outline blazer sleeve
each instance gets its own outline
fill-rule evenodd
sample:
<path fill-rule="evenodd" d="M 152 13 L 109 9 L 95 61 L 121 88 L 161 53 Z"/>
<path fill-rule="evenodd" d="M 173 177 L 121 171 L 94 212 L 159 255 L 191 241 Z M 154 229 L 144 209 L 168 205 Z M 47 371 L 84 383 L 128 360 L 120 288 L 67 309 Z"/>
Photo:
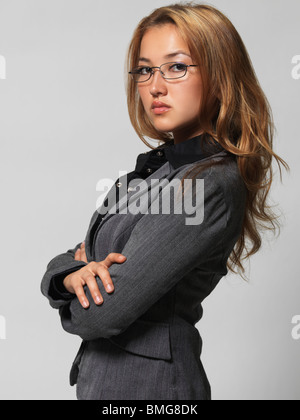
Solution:
<path fill-rule="evenodd" d="M 78 270 L 87 264 L 83 261 L 78 261 L 74 259 L 76 250 L 80 247 L 81 243 L 78 243 L 73 249 L 69 249 L 66 253 L 63 253 L 57 256 L 50 261 L 47 266 L 46 271 L 42 279 L 41 286 L 41 290 L 42 294 L 48 298 L 51 306 L 56 309 L 60 308 L 63 305 L 67 304 L 75 295 L 70 293 L 64 288 L 63 283 L 63 279 L 69 274 Z"/>
<path fill-rule="evenodd" d="M 47 266 L 41 282 L 41 292 L 48 299 L 50 304 L 53 308 L 58 309 L 63 305 L 67 304 L 71 300 L 77 296 L 68 292 L 63 285 L 64 278 L 69 274 L 78 270 L 88 264 L 83 261 L 78 261 L 74 259 L 76 250 L 80 248 L 81 242 L 72 249 L 70 249 L 66 252 L 58 255 L 49 262 Z M 89 233 L 91 227 L 99 216 L 97 209 L 93 214 L 89 224 L 88 231 Z"/>
<path fill-rule="evenodd" d="M 81 242 L 72 249 L 69 249 L 68 251 L 57 256 L 50 261 L 47 266 L 46 271 L 42 279 L 41 286 L 41 291 L 44 296 L 48 298 L 50 304 L 53 308 L 57 309 L 66 304 L 71 300 L 76 298 L 76 295 L 69 293 L 63 285 L 64 278 L 69 274 L 78 270 L 88 264 L 86 262 L 74 260 L 76 250 L 80 248 Z M 97 220 L 103 216 L 96 210 L 93 214 L 88 227 L 88 235 L 90 235 L 92 226 L 97 227 Z M 102 207 L 100 209 L 106 211 L 106 207 L 108 203 L 108 197 L 111 191 L 115 191 L 113 186 L 111 190 L 105 197 Z M 133 175 L 134 171 L 126 175 L 129 177 Z M 115 184 L 119 181 L 119 177 Z M 90 262 L 88 254 L 88 262 Z"/>
<path fill-rule="evenodd" d="M 211 176 L 206 176 L 204 180 L 204 199 L 198 203 L 196 209 L 200 213 L 204 210 L 204 217 L 202 223 L 192 225 L 186 224 L 186 217 L 190 216 L 183 211 L 176 215 L 175 211 L 170 214 L 144 214 L 134 227 L 122 252 L 128 259 L 122 264 L 114 264 L 108 269 L 115 287 L 113 294 L 105 294 L 101 280 L 96 277 L 99 288 L 104 297 L 104 303 L 98 307 L 93 301 L 89 292 L 88 288 L 84 288 L 91 306 L 87 309 L 82 308 L 77 298 L 60 307 L 59 311 L 63 328 L 70 333 L 78 335 L 85 340 L 93 340 L 101 337 L 108 338 L 119 334 L 125 330 L 157 301 L 176 285 L 183 276 L 200 264 L 207 264 L 212 254 L 225 263 L 229 253 L 239 234 L 238 214 L 233 213 L 239 211 L 231 199 L 225 201 L 223 187 Z M 233 184 L 231 190 L 236 190 Z"/>

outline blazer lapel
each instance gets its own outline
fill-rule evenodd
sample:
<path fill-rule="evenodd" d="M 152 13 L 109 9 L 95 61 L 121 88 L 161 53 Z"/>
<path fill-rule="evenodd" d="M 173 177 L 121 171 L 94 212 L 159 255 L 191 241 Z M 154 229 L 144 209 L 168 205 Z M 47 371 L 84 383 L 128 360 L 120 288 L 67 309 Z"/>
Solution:
<path fill-rule="evenodd" d="M 121 177 L 118 182 L 122 184 L 120 188 L 124 187 L 123 194 L 118 202 L 118 206 L 114 205 L 110 206 L 108 212 L 104 216 L 100 224 L 101 225 L 111 218 L 114 214 L 122 212 L 128 205 L 129 200 L 134 196 L 138 199 L 142 195 L 148 192 L 151 188 L 151 181 L 156 180 L 158 182 L 165 177 L 170 174 L 170 166 L 169 162 L 167 162 L 151 175 L 145 179 L 138 178 L 128 179 L 126 181 L 126 175 Z M 109 191 L 110 199 L 114 199 L 116 193 L 115 190 L 115 186 Z M 127 191 L 130 186 L 132 190 Z M 117 206 L 119 208 L 116 210 Z"/>
<path fill-rule="evenodd" d="M 86 247 L 86 252 L 88 261 L 92 261 L 93 257 L 94 241 L 99 230 L 107 221 L 117 213 L 121 213 L 128 205 L 129 200 L 135 195 L 137 200 L 142 195 L 148 192 L 151 188 L 151 180 L 157 180 L 157 182 L 166 177 L 171 171 L 169 162 L 166 162 L 163 166 L 156 171 L 150 176 L 145 179 L 138 178 L 134 178 L 135 171 L 133 171 L 120 177 L 110 189 L 101 206 L 96 211 L 93 216 L 85 239 Z M 127 191 L 130 186 L 132 190 Z M 118 203 L 118 209 L 116 206 Z"/>

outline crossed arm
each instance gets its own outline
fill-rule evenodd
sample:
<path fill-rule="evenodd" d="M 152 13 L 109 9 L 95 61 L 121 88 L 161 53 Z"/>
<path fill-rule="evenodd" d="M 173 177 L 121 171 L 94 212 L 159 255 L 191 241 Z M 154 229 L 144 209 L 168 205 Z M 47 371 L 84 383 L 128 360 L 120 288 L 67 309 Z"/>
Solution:
<path fill-rule="evenodd" d="M 219 270 L 224 272 L 225 259 L 223 242 L 227 235 L 227 213 L 223 195 L 221 190 L 215 186 L 208 186 L 206 190 L 205 210 L 206 216 L 202 224 L 195 226 L 184 225 L 184 214 L 146 214 L 136 223 L 122 252 L 125 257 L 122 264 L 116 264 L 117 260 L 111 254 L 103 261 L 99 263 L 92 262 L 64 280 L 65 287 L 71 291 L 71 287 L 78 290 L 84 288 L 84 292 L 79 291 L 80 299 L 74 298 L 59 308 L 63 328 L 70 333 L 78 335 L 85 340 L 93 340 L 101 337 L 108 338 L 122 333 L 160 299 L 168 293 L 180 280 L 197 266 L 204 264 L 207 270 Z M 104 299 L 102 304 L 95 304 L 96 295 L 99 291 Z M 80 258 L 84 258 L 84 253 L 82 248 L 79 255 L 79 250 L 76 256 L 78 264 Z M 91 303 L 88 308 L 84 309 L 81 303 L 86 299 Z M 114 292 L 106 294 L 108 284 L 113 284 Z M 80 285 L 78 274 L 83 276 L 83 281 Z M 215 258 L 219 261 L 218 266 L 213 266 Z M 93 283 L 96 277 L 97 286 Z M 106 277 L 109 273 L 110 279 Z"/>
<path fill-rule="evenodd" d="M 43 283 L 42 291 L 50 300 L 51 305 L 59 309 L 62 325 L 67 332 L 78 335 L 85 340 L 93 340 L 101 337 L 108 338 L 119 334 L 125 330 L 177 284 L 184 276 L 197 267 L 202 268 L 212 273 L 226 274 L 226 261 L 240 233 L 241 222 L 243 217 L 244 197 L 242 189 L 234 182 L 225 193 L 219 182 L 214 179 L 206 183 L 204 203 L 204 219 L 202 223 L 194 226 L 184 225 L 185 214 L 145 214 L 135 225 L 123 249 L 121 254 L 113 253 L 108 255 L 104 261 L 87 263 L 84 244 L 78 244 L 76 248 L 50 262 Z M 49 285 L 57 274 L 62 277 L 64 286 L 69 292 L 68 301 L 60 300 L 54 302 L 49 295 Z M 116 237 L 111 249 L 118 249 Z M 108 289 L 112 287 L 113 293 Z"/>
<path fill-rule="evenodd" d="M 98 275 L 104 286 L 107 293 L 111 293 L 114 291 L 114 287 L 108 268 L 114 263 L 125 263 L 126 257 L 118 253 L 110 253 L 103 261 L 99 262 L 93 261 L 80 269 L 66 276 L 63 282 L 64 286 L 68 292 L 76 295 L 83 308 L 89 308 L 89 302 L 84 291 L 85 284 L 89 289 L 94 301 L 97 306 L 103 303 L 103 298 L 99 288 L 95 277 Z M 88 264 L 85 248 L 85 242 L 83 241 L 75 253 L 74 259 L 77 261 L 82 261 Z"/>

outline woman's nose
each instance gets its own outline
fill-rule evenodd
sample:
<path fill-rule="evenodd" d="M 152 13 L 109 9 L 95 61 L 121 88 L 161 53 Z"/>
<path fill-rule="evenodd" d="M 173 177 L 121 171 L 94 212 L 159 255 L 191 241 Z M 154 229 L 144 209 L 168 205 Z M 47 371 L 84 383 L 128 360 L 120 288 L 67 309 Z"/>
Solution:
<path fill-rule="evenodd" d="M 154 73 L 151 78 L 150 91 L 151 94 L 155 96 L 156 96 L 159 94 L 166 94 L 167 90 L 166 82 L 161 73 L 158 69 L 153 70 Z"/>

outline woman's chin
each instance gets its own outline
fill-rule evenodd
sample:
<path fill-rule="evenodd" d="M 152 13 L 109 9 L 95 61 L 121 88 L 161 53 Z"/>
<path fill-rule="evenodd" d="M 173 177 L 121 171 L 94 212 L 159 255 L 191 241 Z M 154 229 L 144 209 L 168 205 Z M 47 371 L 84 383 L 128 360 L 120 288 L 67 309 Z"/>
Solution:
<path fill-rule="evenodd" d="M 162 132 L 173 132 L 175 129 L 174 125 L 162 123 L 163 122 L 157 123 L 158 122 L 153 122 L 153 125 L 156 130 Z"/>

